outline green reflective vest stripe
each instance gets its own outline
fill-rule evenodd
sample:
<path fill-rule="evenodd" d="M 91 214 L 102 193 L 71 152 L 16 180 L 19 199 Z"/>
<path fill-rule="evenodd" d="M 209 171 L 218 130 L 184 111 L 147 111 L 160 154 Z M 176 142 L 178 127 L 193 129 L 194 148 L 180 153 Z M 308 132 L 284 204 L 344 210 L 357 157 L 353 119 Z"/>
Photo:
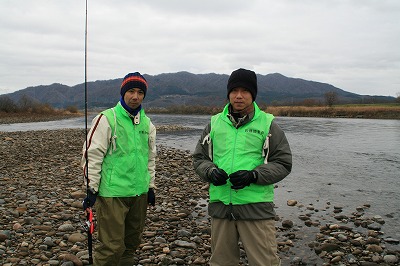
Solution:
<path fill-rule="evenodd" d="M 99 187 L 99 195 L 105 197 L 129 197 L 143 194 L 148 192 L 150 177 L 148 170 L 148 157 L 149 151 L 148 142 L 149 136 L 150 120 L 145 114 L 142 108 L 140 112 L 140 123 L 135 125 L 123 107 L 118 103 L 114 108 L 117 126 L 114 121 L 114 113 L 112 109 L 107 109 L 101 113 L 106 116 L 111 127 L 113 133 L 116 127 L 116 149 L 111 153 L 107 152 L 102 165 L 100 186 Z"/>
<path fill-rule="evenodd" d="M 252 170 L 257 166 L 264 163 L 263 150 L 263 146 L 268 134 L 271 123 L 274 118 L 273 114 L 268 114 L 260 110 L 256 103 L 254 103 L 255 111 L 253 119 L 249 122 L 237 128 L 234 127 L 228 117 L 228 108 L 229 104 L 225 106 L 224 111 L 211 117 L 211 128 L 210 135 L 213 147 L 213 162 L 220 168 L 226 171 L 228 175 L 239 170 Z M 231 184 L 228 179 L 227 184 L 220 186 L 210 185 L 209 193 L 210 197 L 210 202 L 222 202 L 227 205 L 230 204 L 237 205 L 262 202 L 273 202 L 274 196 L 274 190 L 273 185 L 262 185 L 252 184 L 242 189 L 236 190 L 231 189 Z"/>

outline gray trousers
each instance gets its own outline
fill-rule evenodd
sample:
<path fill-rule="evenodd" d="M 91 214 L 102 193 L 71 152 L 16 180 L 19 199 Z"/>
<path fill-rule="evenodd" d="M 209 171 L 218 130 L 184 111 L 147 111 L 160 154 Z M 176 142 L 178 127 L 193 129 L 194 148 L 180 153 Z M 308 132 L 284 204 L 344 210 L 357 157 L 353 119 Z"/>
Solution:
<path fill-rule="evenodd" d="M 275 222 L 273 219 L 267 220 L 260 220 L 246 221 L 242 220 L 234 221 L 226 219 L 222 219 L 212 218 L 211 223 L 211 249 L 212 253 L 210 261 L 210 266 L 235 266 L 239 265 L 240 255 L 239 240 L 241 241 L 245 250 L 247 257 L 250 266 L 280 266 L 280 260 L 277 254 L 277 248 Z"/>

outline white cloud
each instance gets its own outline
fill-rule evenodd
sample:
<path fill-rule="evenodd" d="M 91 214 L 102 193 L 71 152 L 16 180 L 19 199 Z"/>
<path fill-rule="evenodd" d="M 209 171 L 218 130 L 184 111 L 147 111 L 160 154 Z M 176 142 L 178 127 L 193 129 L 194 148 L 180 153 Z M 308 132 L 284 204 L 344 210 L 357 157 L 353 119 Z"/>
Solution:
<path fill-rule="evenodd" d="M 102 80 L 123 77 L 127 72 L 136 71 L 153 75 L 167 72 L 188 71 L 194 73 L 229 73 L 240 66 L 250 68 L 261 74 L 280 73 L 287 76 L 328 83 L 345 90 L 360 94 L 395 95 L 400 91 L 400 56 L 398 49 L 400 42 L 400 2 L 385 0 L 346 1 L 342 0 L 301 1 L 225 0 L 186 1 L 180 0 L 130 1 L 126 0 L 112 1 L 88 1 L 88 80 Z M 75 85 L 84 82 L 84 50 L 85 2 L 76 0 L 37 0 L 33 1 L 13 0 L 3 0 L 0 12 L 0 35 L 2 39 L 0 46 L 0 94 L 14 91 L 30 86 L 49 84 L 56 82 L 68 85 Z"/>

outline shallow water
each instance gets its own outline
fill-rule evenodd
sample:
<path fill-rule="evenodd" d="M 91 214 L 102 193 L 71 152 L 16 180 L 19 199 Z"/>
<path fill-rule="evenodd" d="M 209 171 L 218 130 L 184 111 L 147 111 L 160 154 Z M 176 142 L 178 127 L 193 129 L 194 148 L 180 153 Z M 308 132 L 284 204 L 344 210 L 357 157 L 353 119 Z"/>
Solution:
<path fill-rule="evenodd" d="M 344 214 L 355 212 L 355 208 L 364 204 L 372 204 L 369 213 L 382 216 L 386 222 L 382 229 L 387 237 L 400 238 L 398 227 L 400 220 L 400 153 L 400 120 L 385 120 L 330 118 L 295 118 L 279 117 L 275 119 L 285 132 L 291 146 L 293 157 L 293 169 L 291 174 L 285 179 L 279 183 L 276 192 L 277 213 L 292 216 L 298 215 L 298 211 L 286 205 L 287 199 L 294 199 L 307 206 L 311 204 L 318 210 L 322 210 L 317 215 L 323 216 L 327 205 L 343 205 Z M 209 116 L 179 115 L 169 115 L 149 114 L 155 125 L 169 124 L 180 125 L 194 129 L 189 131 L 167 132 L 158 132 L 156 143 L 185 150 L 193 151 L 202 130 L 209 121 Z M 0 125 L 0 131 L 17 131 L 68 128 L 85 128 L 84 118 L 74 118 L 66 120 L 46 122 Z M 89 125 L 93 117 L 89 117 Z"/>
<path fill-rule="evenodd" d="M 323 217 L 327 207 L 336 205 L 343 206 L 343 213 L 348 215 L 356 211 L 356 207 L 366 204 L 372 205 L 368 210 L 371 216 L 378 215 L 382 216 L 386 222 L 382 229 L 386 235 L 399 239 L 400 235 L 398 228 L 400 221 L 400 158 L 400 120 L 351 119 L 339 118 L 295 118 L 279 117 L 275 119 L 285 132 L 291 146 L 293 157 L 293 167 L 292 172 L 289 176 L 279 183 L 276 192 L 277 213 L 283 212 L 287 216 L 297 216 L 298 212 L 285 204 L 288 199 L 294 199 L 307 206 L 312 205 L 321 212 L 315 214 Z M 176 116 L 172 118 L 179 124 L 186 126 L 196 124 L 196 130 L 171 134 L 158 134 L 158 143 L 182 149 L 193 151 L 204 126 L 208 123 L 209 116 Z M 155 115 L 153 119 L 154 123 L 166 122 L 165 117 Z M 186 123 L 187 119 L 191 119 L 190 123 Z"/>

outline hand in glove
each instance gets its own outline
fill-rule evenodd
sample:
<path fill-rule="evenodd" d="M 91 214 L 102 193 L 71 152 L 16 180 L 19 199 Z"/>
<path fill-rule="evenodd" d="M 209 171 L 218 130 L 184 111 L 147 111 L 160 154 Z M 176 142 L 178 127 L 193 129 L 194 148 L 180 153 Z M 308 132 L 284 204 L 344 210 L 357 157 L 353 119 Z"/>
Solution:
<path fill-rule="evenodd" d="M 213 169 L 209 176 L 209 179 L 213 185 L 218 186 L 226 184 L 229 177 L 225 171 L 219 168 L 214 168 L 216 169 Z"/>
<path fill-rule="evenodd" d="M 155 206 L 155 193 L 153 188 L 149 188 L 147 196 L 148 204 L 154 206 Z"/>
<path fill-rule="evenodd" d="M 232 184 L 231 188 L 234 189 L 241 189 L 247 186 L 250 186 L 251 183 L 255 183 L 257 181 L 258 177 L 257 172 L 255 171 L 240 170 L 238 171 L 233 173 L 229 175 L 230 181 Z"/>
<path fill-rule="evenodd" d="M 97 195 L 99 193 L 97 193 L 92 189 L 91 188 L 87 190 L 87 195 L 85 199 L 84 199 L 82 203 L 84 211 L 85 210 L 93 207 L 96 201 Z"/>

